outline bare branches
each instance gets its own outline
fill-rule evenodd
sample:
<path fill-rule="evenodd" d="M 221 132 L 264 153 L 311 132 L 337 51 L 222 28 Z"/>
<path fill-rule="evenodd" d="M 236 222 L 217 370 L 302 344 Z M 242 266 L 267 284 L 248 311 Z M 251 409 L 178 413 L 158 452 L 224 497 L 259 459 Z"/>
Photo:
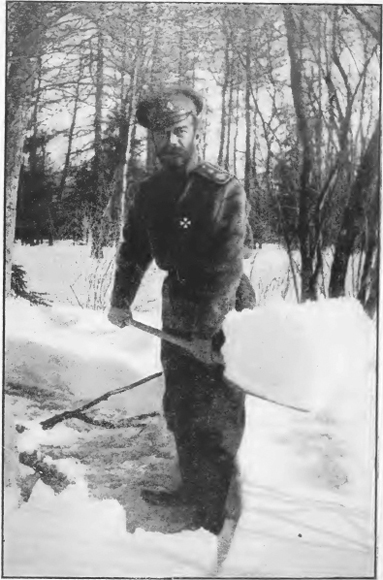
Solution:
<path fill-rule="evenodd" d="M 349 4 L 347 6 L 343 6 L 343 10 L 347 13 L 349 11 L 353 14 L 358 21 L 362 23 L 372 36 L 377 42 L 380 46 L 381 41 L 381 37 L 380 33 L 373 28 L 354 6 L 353 6 Z"/>
<path fill-rule="evenodd" d="M 114 200 L 121 200 L 129 164 L 129 179 L 139 179 L 154 168 L 153 152 L 145 132 L 135 131 L 134 110 L 141 92 L 175 82 L 180 77 L 206 94 L 208 103 L 200 150 L 203 156 L 218 158 L 229 170 L 245 176 L 246 188 L 251 197 L 253 226 L 274 239 L 284 237 L 287 246 L 299 243 L 302 254 L 303 296 L 314 298 L 313 288 L 322 268 L 321 249 L 337 237 L 333 214 L 334 208 L 341 213 L 355 176 L 355 169 L 377 116 L 378 75 L 375 57 L 379 55 L 377 26 L 371 17 L 378 9 L 358 7 L 297 6 L 201 5 L 112 3 L 103 6 L 67 3 L 62 11 L 43 7 L 45 26 L 35 52 L 26 58 L 19 46 L 20 30 L 13 30 L 9 64 L 32 90 L 26 96 L 26 109 L 34 106 L 36 128 L 58 139 L 53 162 L 65 171 L 56 178 L 55 200 L 61 183 L 69 182 L 63 197 L 66 204 L 78 184 L 81 198 L 92 197 L 95 187 L 93 179 L 102 163 L 102 174 L 107 177 L 100 187 L 103 198 L 113 190 Z M 278 165 L 282 160 L 289 166 L 291 191 L 282 188 L 275 178 Z M 41 82 L 33 87 L 34 68 L 41 54 Z M 209 139 L 207 127 L 222 139 Z M 277 222 L 282 219 L 288 235 L 282 232 Z M 77 76 L 81 61 L 82 79 Z M 280 209 L 272 196 L 279 197 Z M 72 114 L 76 105 L 77 122 Z M 103 63 L 101 80 L 100 59 Z"/>

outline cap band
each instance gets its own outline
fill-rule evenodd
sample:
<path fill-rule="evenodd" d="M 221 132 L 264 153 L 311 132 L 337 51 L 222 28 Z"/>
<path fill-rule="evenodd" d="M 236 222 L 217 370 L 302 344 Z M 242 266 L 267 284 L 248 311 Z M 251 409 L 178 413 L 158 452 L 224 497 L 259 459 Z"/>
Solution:
<path fill-rule="evenodd" d="M 152 130 L 163 130 L 186 119 L 191 115 L 198 116 L 203 107 L 203 101 L 199 94 L 191 89 L 179 88 L 165 90 L 161 93 L 157 93 L 145 99 L 138 105 L 137 112 L 137 120 L 143 126 Z"/>

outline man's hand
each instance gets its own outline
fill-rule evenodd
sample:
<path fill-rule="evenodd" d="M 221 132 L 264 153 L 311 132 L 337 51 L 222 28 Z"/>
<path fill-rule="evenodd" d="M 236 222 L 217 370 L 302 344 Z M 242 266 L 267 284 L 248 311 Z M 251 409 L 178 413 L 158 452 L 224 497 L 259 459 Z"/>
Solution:
<path fill-rule="evenodd" d="M 108 314 L 108 320 L 113 324 L 121 328 L 123 328 L 130 325 L 132 320 L 132 315 L 130 309 L 127 308 L 123 309 L 115 307 L 111 307 Z"/>

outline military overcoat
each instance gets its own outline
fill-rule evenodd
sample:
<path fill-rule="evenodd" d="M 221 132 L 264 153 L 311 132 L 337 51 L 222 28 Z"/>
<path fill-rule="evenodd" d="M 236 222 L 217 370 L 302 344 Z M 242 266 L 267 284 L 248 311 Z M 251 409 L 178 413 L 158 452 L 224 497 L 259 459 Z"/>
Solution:
<path fill-rule="evenodd" d="M 212 339 L 212 348 L 218 353 L 223 343 L 222 321 L 230 309 L 254 306 L 252 288 L 242 272 L 242 263 L 247 221 L 245 191 L 235 177 L 207 163 L 200 163 L 189 173 L 163 169 L 137 186 L 130 197 L 123 229 L 123 240 L 118 251 L 115 279 L 111 302 L 113 306 L 122 308 L 131 306 L 145 271 L 153 259 L 160 268 L 169 272 L 163 284 L 162 297 L 163 327 L 168 331 L 191 340 L 197 338 Z M 168 428 L 174 435 L 184 492 L 194 507 L 194 525 L 218 534 L 226 517 L 239 518 L 241 503 L 235 458 L 242 439 L 245 420 L 244 394 L 228 385 L 224 379 L 224 364 L 207 366 L 179 347 L 162 341 L 161 357 L 165 378 L 163 409 Z"/>
<path fill-rule="evenodd" d="M 246 196 L 243 188 L 236 178 L 219 168 L 207 163 L 200 163 L 187 175 L 181 171 L 163 169 L 139 184 L 131 194 L 123 229 L 123 239 L 117 255 L 115 279 L 111 302 L 112 306 L 121 307 L 131 306 L 145 271 L 154 258 L 159 268 L 168 272 L 163 291 L 163 326 L 176 333 L 203 338 L 211 338 L 219 329 L 227 312 L 234 308 L 237 289 L 242 275 L 242 262 L 247 221 L 246 212 Z"/>

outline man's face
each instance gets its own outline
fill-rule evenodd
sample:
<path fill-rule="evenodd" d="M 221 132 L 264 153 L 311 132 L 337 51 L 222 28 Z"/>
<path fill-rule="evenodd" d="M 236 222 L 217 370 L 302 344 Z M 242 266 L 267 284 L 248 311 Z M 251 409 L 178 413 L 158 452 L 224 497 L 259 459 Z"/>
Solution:
<path fill-rule="evenodd" d="M 172 168 L 181 167 L 187 164 L 189 160 L 193 157 L 195 150 L 195 136 L 196 130 L 195 121 L 190 114 L 186 119 L 169 127 L 162 130 L 152 132 L 153 139 L 157 155 L 163 166 Z"/>

